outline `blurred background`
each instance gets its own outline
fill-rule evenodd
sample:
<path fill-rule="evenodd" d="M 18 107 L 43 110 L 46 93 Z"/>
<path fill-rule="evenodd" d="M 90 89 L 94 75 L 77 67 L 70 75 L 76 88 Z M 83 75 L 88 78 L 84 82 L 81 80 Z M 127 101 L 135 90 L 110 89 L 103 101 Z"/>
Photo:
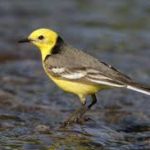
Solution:
<path fill-rule="evenodd" d="M 116 150 L 133 149 L 137 150 L 150 149 L 150 106 L 149 97 L 132 91 L 114 89 L 110 91 L 103 91 L 97 95 L 99 100 L 97 104 L 86 116 L 93 118 L 82 126 L 76 125 L 69 128 L 69 131 L 58 131 L 58 127 L 73 110 L 80 106 L 78 98 L 64 92 L 59 89 L 48 79 L 43 70 L 41 63 L 41 57 L 39 52 L 36 48 L 29 44 L 18 44 L 17 41 L 29 35 L 34 30 L 41 27 L 50 28 L 58 32 L 70 44 L 85 51 L 107 63 L 111 64 L 137 81 L 150 85 L 150 15 L 150 0 L 112 0 L 110 1 L 102 0 L 28 0 L 24 1 L 16 0 L 0 0 L 0 31 L 1 35 L 0 40 L 0 130 L 0 149 L 11 149 L 15 150 L 22 149 L 27 150 L 38 149 L 43 150 L 47 149 L 60 150 L 64 149 L 77 150 L 107 149 Z"/>

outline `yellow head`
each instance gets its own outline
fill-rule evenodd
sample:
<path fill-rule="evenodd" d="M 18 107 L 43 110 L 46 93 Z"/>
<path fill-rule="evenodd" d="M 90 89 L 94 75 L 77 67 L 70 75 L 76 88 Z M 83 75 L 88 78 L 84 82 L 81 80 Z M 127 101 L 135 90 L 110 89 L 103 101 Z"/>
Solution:
<path fill-rule="evenodd" d="M 21 43 L 22 42 L 29 42 L 33 43 L 36 47 L 38 47 L 41 52 L 42 56 L 42 60 L 44 60 L 47 55 L 51 55 L 52 48 L 55 46 L 58 36 L 57 33 L 49 29 L 42 28 L 38 29 L 32 32 L 26 39 L 18 41 Z"/>

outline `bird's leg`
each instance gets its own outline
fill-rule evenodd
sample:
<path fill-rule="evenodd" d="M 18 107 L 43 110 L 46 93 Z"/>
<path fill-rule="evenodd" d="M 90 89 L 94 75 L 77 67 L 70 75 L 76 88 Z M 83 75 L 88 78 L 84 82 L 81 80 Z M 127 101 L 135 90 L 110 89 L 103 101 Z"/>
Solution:
<path fill-rule="evenodd" d="M 61 127 L 65 127 L 71 124 L 76 123 L 82 123 L 87 119 L 83 118 L 84 113 L 85 114 L 97 101 L 97 99 L 95 94 L 92 94 L 91 97 L 92 97 L 92 101 L 90 105 L 86 106 L 85 104 L 87 103 L 83 103 L 81 107 L 82 108 L 77 109 L 63 124 Z"/>
<path fill-rule="evenodd" d="M 87 112 L 88 108 L 88 106 L 87 108 L 85 104 L 82 104 L 82 106 L 74 112 L 73 111 L 73 115 L 72 113 L 70 117 L 69 115 L 69 118 L 63 123 L 61 127 L 65 127 L 74 123 L 81 123 L 82 122 L 81 119 L 83 115 Z"/>
<path fill-rule="evenodd" d="M 89 110 L 93 105 L 95 105 L 97 101 L 96 95 L 94 94 L 91 95 L 92 101 L 90 105 L 88 105 Z"/>

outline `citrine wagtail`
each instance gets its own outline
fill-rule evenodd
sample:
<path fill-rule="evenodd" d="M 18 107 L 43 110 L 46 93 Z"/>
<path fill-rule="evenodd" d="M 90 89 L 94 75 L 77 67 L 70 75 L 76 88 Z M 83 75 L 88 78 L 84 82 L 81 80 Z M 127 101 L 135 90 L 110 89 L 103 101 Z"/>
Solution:
<path fill-rule="evenodd" d="M 79 121 L 84 113 L 94 105 L 97 101 L 95 93 L 102 90 L 112 88 L 122 88 L 129 89 L 149 95 L 150 95 L 150 87 L 137 83 L 130 78 L 119 71 L 110 65 L 98 60 L 90 55 L 85 53 L 84 52 L 73 47 L 67 43 L 55 32 L 49 29 L 42 28 L 34 31 L 25 39 L 19 41 L 20 43 L 24 42 L 28 42 L 32 43 L 40 49 L 42 57 L 42 62 L 44 69 L 46 73 L 49 77 L 56 85 L 62 89 L 67 92 L 72 93 L 78 96 L 83 105 L 80 109 L 75 112 L 65 123 L 65 125 L 75 121 Z M 86 97 L 91 94 L 92 99 L 91 104 L 86 107 L 85 102 L 86 104 Z"/>

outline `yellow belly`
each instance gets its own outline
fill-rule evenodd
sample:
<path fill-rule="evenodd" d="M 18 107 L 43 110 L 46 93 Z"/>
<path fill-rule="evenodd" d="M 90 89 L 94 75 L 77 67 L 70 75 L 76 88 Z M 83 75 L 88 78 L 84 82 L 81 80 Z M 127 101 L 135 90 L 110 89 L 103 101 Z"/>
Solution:
<path fill-rule="evenodd" d="M 84 103 L 86 96 L 96 93 L 96 92 L 105 88 L 107 88 L 101 85 L 87 84 L 79 82 L 70 81 L 61 79 L 56 77 L 54 77 L 47 72 L 44 66 L 44 69 L 47 74 L 56 85 L 65 91 L 70 93 L 77 94 L 75 95 L 79 96 L 80 100 Z"/>
<path fill-rule="evenodd" d="M 49 75 L 50 78 L 54 81 L 56 85 L 64 90 L 64 91 L 76 94 L 76 95 L 81 96 L 83 95 L 84 96 L 92 94 L 97 92 L 100 88 L 100 86 L 98 85 L 94 85 L 81 83 L 79 82 L 75 82 L 64 80 L 57 78 L 53 77 Z"/>

